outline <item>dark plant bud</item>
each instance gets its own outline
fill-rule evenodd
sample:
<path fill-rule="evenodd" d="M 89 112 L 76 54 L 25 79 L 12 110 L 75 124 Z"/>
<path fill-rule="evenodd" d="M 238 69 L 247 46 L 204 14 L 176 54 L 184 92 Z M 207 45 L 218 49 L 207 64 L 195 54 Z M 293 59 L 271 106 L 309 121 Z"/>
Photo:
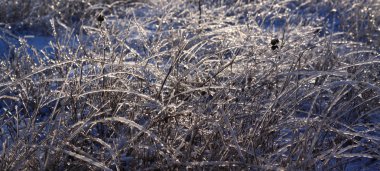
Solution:
<path fill-rule="evenodd" d="M 249 85 L 252 81 L 253 80 L 252 77 L 248 77 L 247 80 L 247 81 Z"/>
<path fill-rule="evenodd" d="M 101 14 L 99 14 L 97 18 L 97 21 L 102 22 L 104 21 L 104 16 Z"/>
<path fill-rule="evenodd" d="M 274 45 L 270 48 L 273 50 L 274 50 L 278 49 L 278 46 L 276 45 Z"/>
<path fill-rule="evenodd" d="M 271 45 L 273 45 L 273 46 L 278 44 L 280 41 L 276 38 L 271 40 Z"/>
<path fill-rule="evenodd" d="M 320 33 L 321 29 L 316 29 L 314 32 L 314 34 L 316 34 Z"/>
<path fill-rule="evenodd" d="M 203 96 L 207 94 L 207 92 L 205 91 L 201 91 L 201 95 Z"/>

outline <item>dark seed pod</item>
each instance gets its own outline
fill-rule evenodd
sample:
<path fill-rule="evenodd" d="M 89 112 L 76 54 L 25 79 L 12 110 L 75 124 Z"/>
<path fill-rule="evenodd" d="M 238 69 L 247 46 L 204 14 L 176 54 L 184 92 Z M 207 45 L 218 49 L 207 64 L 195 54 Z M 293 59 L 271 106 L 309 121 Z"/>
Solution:
<path fill-rule="evenodd" d="M 274 50 L 278 49 L 278 46 L 276 45 L 274 45 L 270 48 L 273 50 Z"/>
<path fill-rule="evenodd" d="M 99 14 L 97 18 L 97 21 L 102 22 L 104 21 L 104 16 L 101 14 Z"/>
<path fill-rule="evenodd" d="M 273 46 L 277 45 L 280 41 L 276 38 L 271 40 L 271 45 Z"/>
<path fill-rule="evenodd" d="M 321 31 L 321 29 L 316 29 L 314 32 L 314 34 L 319 34 Z"/>
<path fill-rule="evenodd" d="M 207 92 L 205 91 L 201 91 L 201 95 L 203 96 L 207 94 Z"/>

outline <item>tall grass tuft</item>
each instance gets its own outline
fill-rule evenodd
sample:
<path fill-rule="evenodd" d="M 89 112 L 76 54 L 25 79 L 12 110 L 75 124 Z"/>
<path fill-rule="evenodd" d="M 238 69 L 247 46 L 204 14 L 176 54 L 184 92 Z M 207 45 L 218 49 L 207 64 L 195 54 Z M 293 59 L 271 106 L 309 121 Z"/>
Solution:
<path fill-rule="evenodd" d="M 1 59 L 0 76 L 0 170 L 99 170 L 172 169 L 291 170 L 324 170 L 375 169 L 379 167 L 380 126 L 380 80 L 379 17 L 380 5 L 378 1 L 289 1 L 252 1 L 248 0 L 228 1 L 215 0 L 211 1 L 172 0 L 166 1 L 100 1 L 96 0 L 80 1 L 10 1 L 0 0 L 1 14 L 0 22 L 11 28 L 18 27 L 31 33 L 44 32 L 54 39 L 46 49 L 36 49 L 21 36 L 17 37 L 17 45 L 7 41 L 13 35 L 23 34 L 16 29 L 1 28 L 0 39 L 8 42 L 11 50 Z M 37 30 L 23 25 L 38 24 Z"/>

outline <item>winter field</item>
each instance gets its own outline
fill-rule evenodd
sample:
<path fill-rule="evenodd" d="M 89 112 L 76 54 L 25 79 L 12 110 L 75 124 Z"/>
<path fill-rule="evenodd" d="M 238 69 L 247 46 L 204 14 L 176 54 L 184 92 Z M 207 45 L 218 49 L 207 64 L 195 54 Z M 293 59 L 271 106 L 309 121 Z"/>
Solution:
<path fill-rule="evenodd" d="M 0 170 L 232 170 L 369 170 L 380 170 L 380 1 L 376 0 L 142 0 L 0 0 Z"/>

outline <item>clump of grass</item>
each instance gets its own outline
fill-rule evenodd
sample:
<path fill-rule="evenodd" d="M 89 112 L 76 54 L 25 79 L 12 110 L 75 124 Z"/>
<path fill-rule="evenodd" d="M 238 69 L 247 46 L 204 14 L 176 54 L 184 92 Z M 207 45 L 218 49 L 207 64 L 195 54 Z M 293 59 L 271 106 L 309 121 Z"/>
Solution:
<path fill-rule="evenodd" d="M 33 170 L 76 170 L 80 169 L 95 170 L 158 169 L 246 169 L 271 170 L 280 169 L 323 170 L 374 167 L 378 164 L 380 93 L 378 45 L 371 42 L 377 35 L 376 20 L 366 27 L 356 27 L 356 29 L 375 33 L 367 39 L 359 39 L 358 31 L 353 35 L 352 28 L 343 22 L 336 23 L 340 13 L 345 13 L 352 19 L 358 7 L 373 8 L 369 13 L 376 16 L 379 5 L 376 0 L 351 6 L 345 1 L 341 5 L 328 2 L 307 1 L 302 4 L 294 1 L 264 2 L 204 2 L 184 1 L 132 3 L 117 2 L 107 5 L 88 2 L 84 5 L 86 17 L 77 31 L 69 29 L 57 20 L 49 20 L 55 41 L 51 46 L 52 51 L 38 51 L 20 39 L 21 46 L 13 49 L 11 55 L 1 62 L 0 72 L 4 73 L 0 78 L 0 140 L 1 144 L 0 167 L 4 170 L 28 169 Z M 328 15 L 333 8 L 333 17 L 314 15 L 324 10 Z M 329 25 L 329 21 L 338 26 L 338 30 Z M 62 11 L 73 10 L 71 6 L 66 6 Z M 363 16 L 368 13 L 360 13 L 362 19 L 372 20 Z"/>

